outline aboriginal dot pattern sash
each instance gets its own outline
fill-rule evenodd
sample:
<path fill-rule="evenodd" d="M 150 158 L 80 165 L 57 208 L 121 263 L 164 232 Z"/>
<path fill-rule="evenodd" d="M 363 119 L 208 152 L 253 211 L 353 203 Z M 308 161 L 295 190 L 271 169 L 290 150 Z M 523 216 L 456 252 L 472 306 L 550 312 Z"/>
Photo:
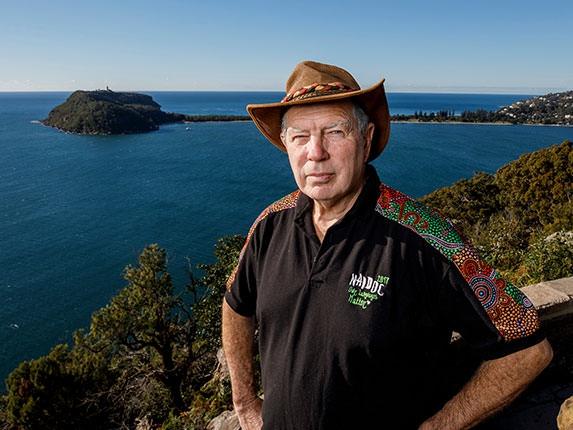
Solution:
<path fill-rule="evenodd" d="M 385 217 L 411 229 L 423 238 L 456 266 L 470 287 L 503 339 L 509 341 L 533 334 L 540 327 L 537 313 L 531 301 L 515 286 L 502 278 L 498 272 L 480 259 L 476 251 L 462 236 L 448 219 L 440 214 L 408 196 L 381 183 L 376 211 Z"/>

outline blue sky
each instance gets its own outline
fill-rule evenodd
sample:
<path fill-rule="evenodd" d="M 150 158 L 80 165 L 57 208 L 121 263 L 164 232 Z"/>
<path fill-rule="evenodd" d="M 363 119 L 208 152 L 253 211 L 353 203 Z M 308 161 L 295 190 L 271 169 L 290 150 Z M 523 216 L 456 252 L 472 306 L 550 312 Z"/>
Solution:
<path fill-rule="evenodd" d="M 0 91 L 66 90 L 103 88 L 107 85 L 116 90 L 283 90 L 285 81 L 296 62 L 309 59 L 340 65 L 350 70 L 364 88 L 384 77 L 389 91 L 541 93 L 573 89 L 573 2 L 516 0 L 478 1 L 322 1 L 207 1 L 144 0 L 0 1 Z"/>

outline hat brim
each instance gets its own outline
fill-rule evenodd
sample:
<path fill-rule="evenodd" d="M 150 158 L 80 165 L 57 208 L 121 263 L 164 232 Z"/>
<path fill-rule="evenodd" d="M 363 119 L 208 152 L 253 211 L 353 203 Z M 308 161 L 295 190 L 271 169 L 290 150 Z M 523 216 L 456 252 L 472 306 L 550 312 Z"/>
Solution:
<path fill-rule="evenodd" d="M 281 130 L 281 119 L 284 112 L 292 106 L 348 100 L 353 101 L 363 108 L 370 120 L 375 125 L 375 129 L 368 161 L 374 160 L 384 149 L 388 141 L 390 130 L 390 118 L 388 105 L 383 84 L 385 79 L 367 89 L 311 97 L 285 102 L 279 102 L 263 104 L 247 104 L 247 111 L 261 133 L 274 145 L 286 153 L 286 149 L 280 138 Z"/>

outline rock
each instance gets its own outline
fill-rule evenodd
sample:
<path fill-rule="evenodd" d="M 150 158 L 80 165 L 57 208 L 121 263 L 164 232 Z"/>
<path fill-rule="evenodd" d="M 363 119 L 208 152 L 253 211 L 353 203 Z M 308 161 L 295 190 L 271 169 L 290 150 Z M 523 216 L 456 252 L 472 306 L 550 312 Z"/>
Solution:
<path fill-rule="evenodd" d="M 559 413 L 557 417 L 557 426 L 559 430 L 573 430 L 573 396 L 565 400 L 561 405 Z"/>
<path fill-rule="evenodd" d="M 542 283 L 530 285 L 522 288 L 522 290 L 539 311 L 559 304 L 566 303 L 570 300 L 570 297 L 566 294 L 551 287 L 549 282 L 542 282 Z"/>
<path fill-rule="evenodd" d="M 240 427 L 238 418 L 234 411 L 229 410 L 222 413 L 210 421 L 207 427 L 207 430 L 240 430 Z"/>
<path fill-rule="evenodd" d="M 217 357 L 219 364 L 217 371 L 218 370 L 221 377 L 222 378 L 228 378 L 229 376 L 229 371 L 224 353 L 224 352 L 223 348 L 219 348 L 217 352 Z"/>

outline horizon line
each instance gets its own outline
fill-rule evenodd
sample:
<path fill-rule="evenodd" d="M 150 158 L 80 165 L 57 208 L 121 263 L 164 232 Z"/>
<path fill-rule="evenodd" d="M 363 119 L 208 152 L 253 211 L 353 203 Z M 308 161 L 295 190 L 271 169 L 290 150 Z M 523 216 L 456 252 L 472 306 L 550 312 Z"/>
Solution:
<path fill-rule="evenodd" d="M 501 88 L 497 91 L 493 88 L 480 90 L 469 88 L 463 88 L 457 89 L 450 87 L 440 91 L 440 88 L 430 88 L 427 87 L 418 89 L 410 88 L 411 89 L 398 88 L 395 90 L 387 89 L 386 94 L 466 94 L 477 95 L 481 94 L 486 95 L 540 95 L 571 91 L 566 89 L 515 88 Z M 233 90 L 217 89 L 117 89 L 119 90 L 110 89 L 114 92 L 153 92 L 157 93 L 164 92 L 227 93 L 279 93 L 284 94 L 284 90 L 238 89 Z M 70 90 L 60 89 L 56 90 L 52 89 L 40 90 L 0 90 L 0 94 L 17 93 L 72 93 L 76 91 L 89 91 L 106 90 L 97 88 L 92 90 L 80 89 Z"/>

